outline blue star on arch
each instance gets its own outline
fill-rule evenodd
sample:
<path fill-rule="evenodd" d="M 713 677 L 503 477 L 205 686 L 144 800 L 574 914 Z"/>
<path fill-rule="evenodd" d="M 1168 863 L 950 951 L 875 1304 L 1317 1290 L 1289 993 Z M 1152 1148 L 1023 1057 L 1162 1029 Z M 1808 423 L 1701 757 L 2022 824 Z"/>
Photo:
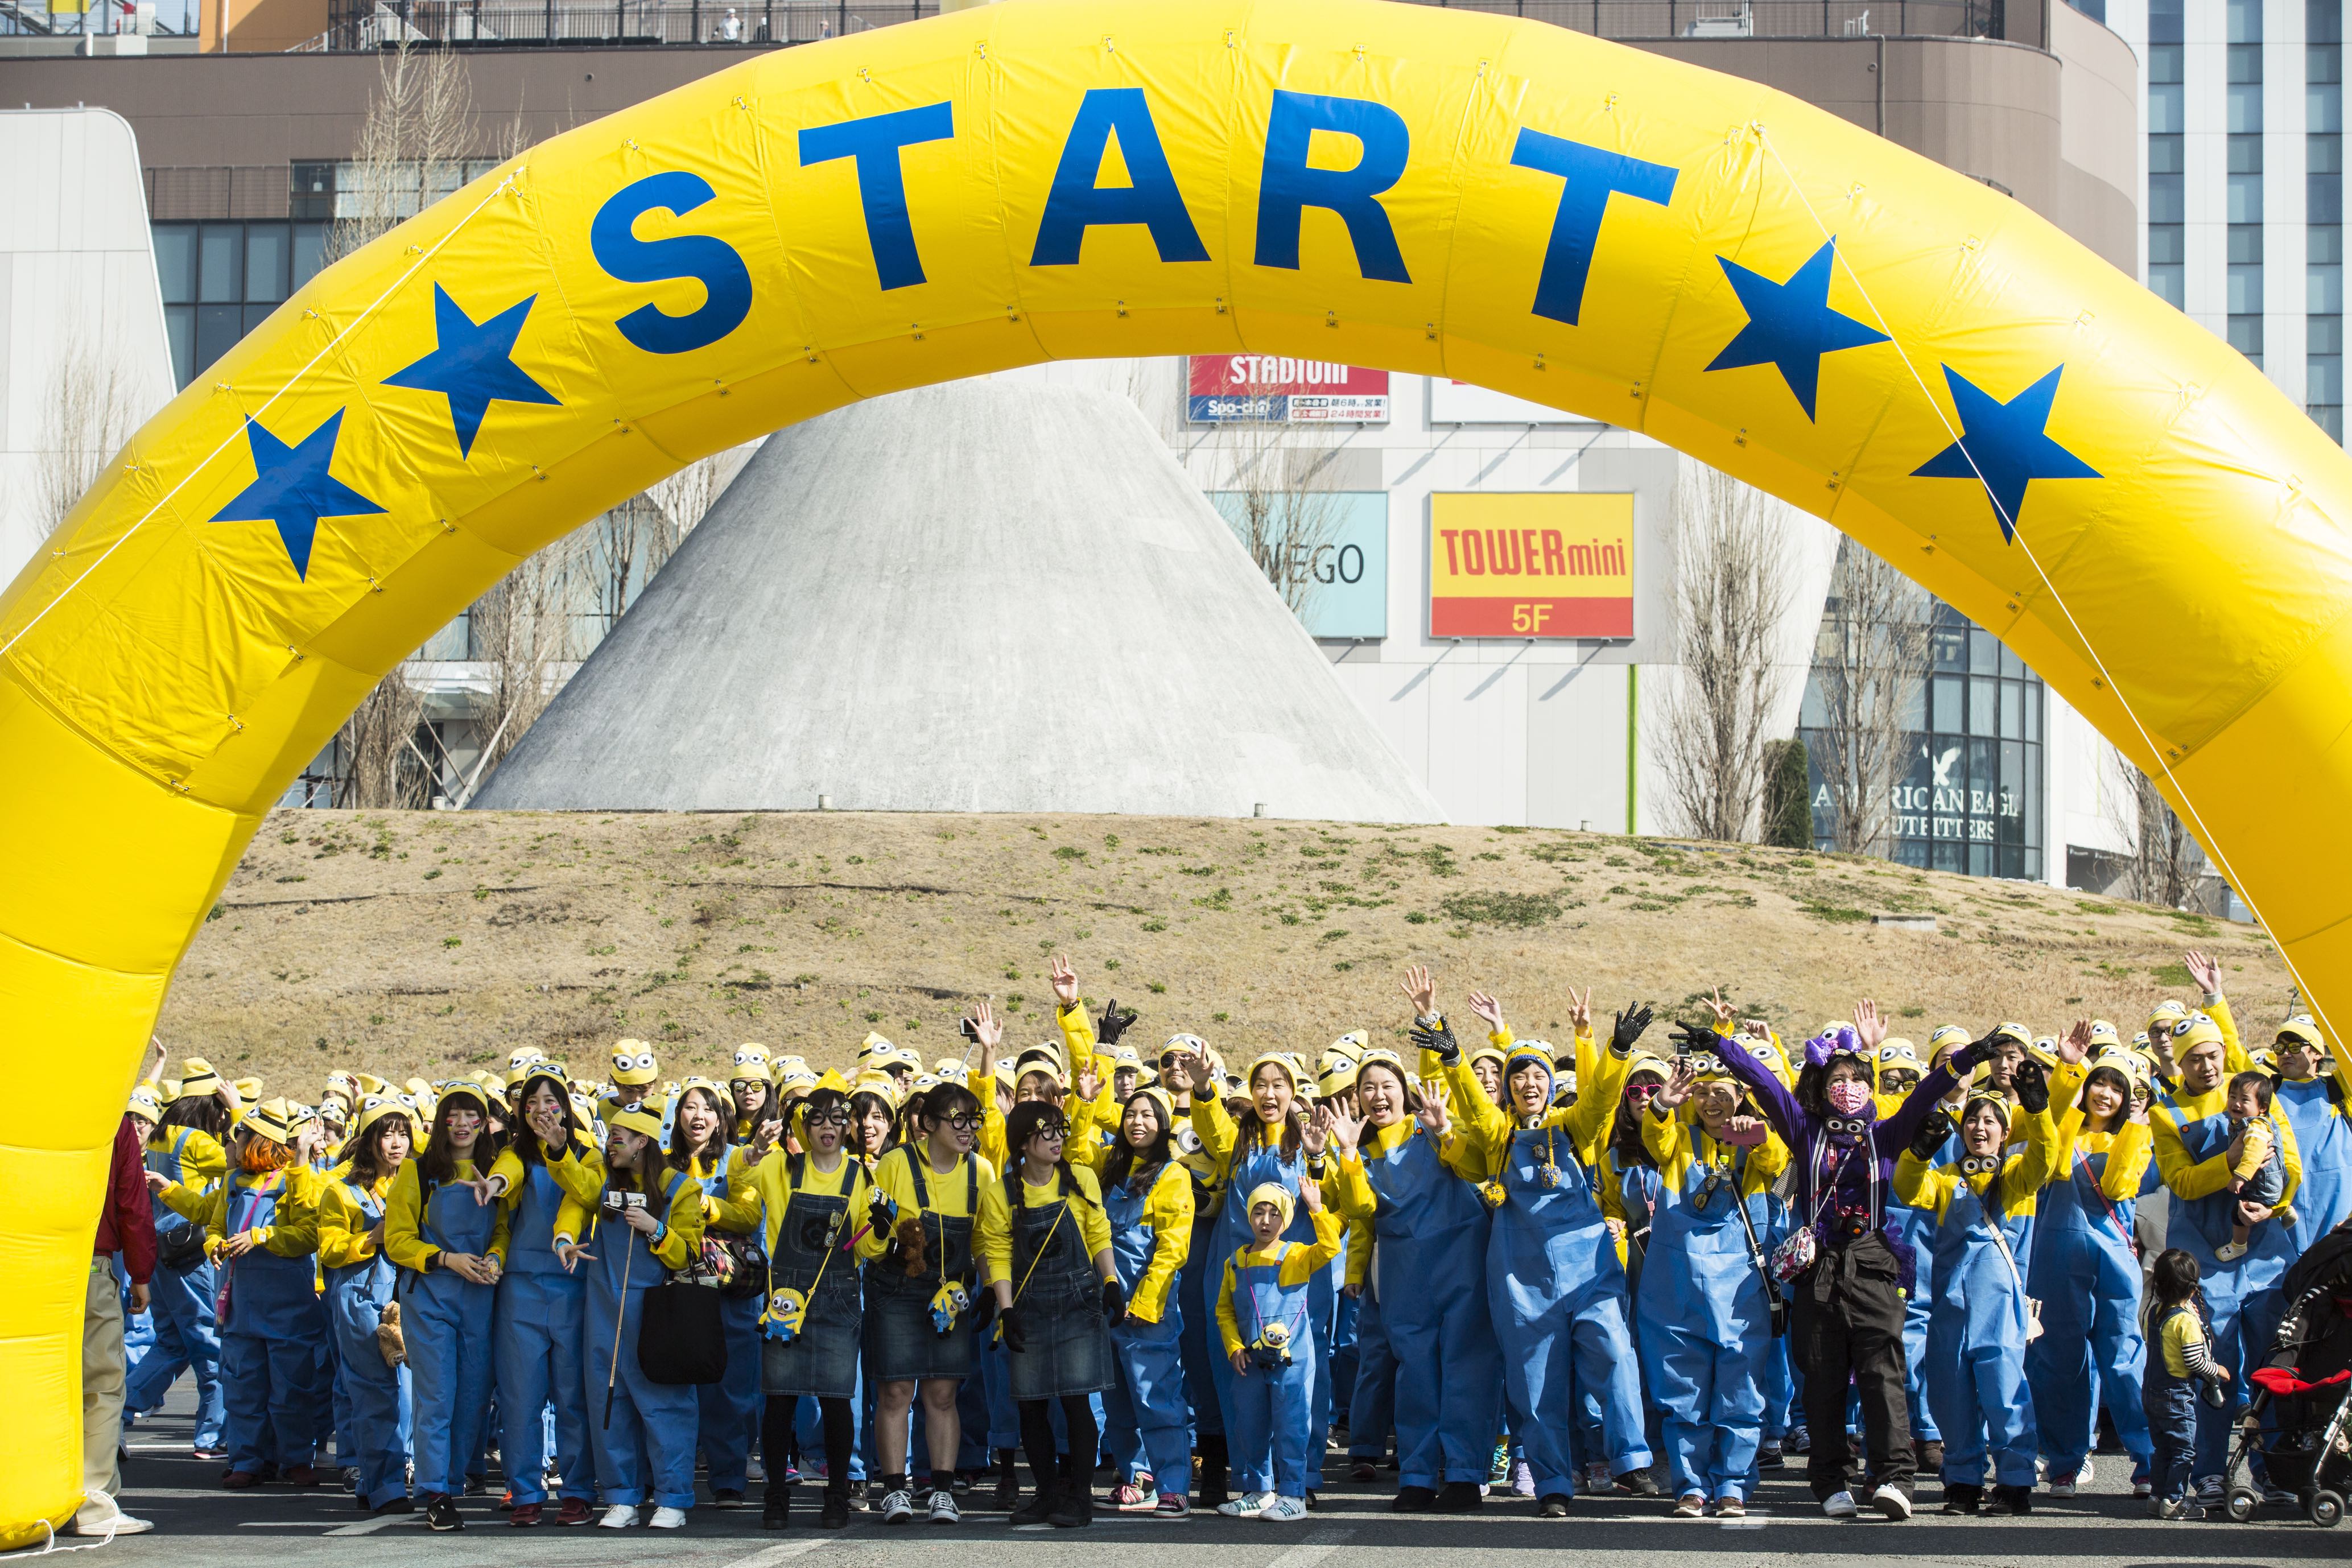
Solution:
<path fill-rule="evenodd" d="M 560 400 L 513 363 L 511 353 L 524 321 L 536 299 L 536 294 L 478 323 L 436 282 L 435 307 L 437 345 L 432 352 L 385 379 L 383 384 L 445 395 L 448 401 L 461 457 L 468 457 L 491 401 L 559 405 Z"/>
<path fill-rule="evenodd" d="M 1828 353 L 1886 341 L 1888 335 L 1827 306 L 1826 298 L 1835 258 L 1833 238 L 1826 242 L 1783 284 L 1719 255 L 1717 259 L 1750 320 L 1705 369 L 1714 371 L 1770 363 L 1778 369 L 1810 421 L 1815 417 L 1821 360 Z"/>
<path fill-rule="evenodd" d="M 314 431 L 289 447 L 251 418 L 245 427 L 257 478 L 210 519 L 213 522 L 266 521 L 274 523 L 299 579 L 305 580 L 319 521 L 324 518 L 382 514 L 387 510 L 332 477 L 330 471 L 343 411 L 339 409 Z"/>
<path fill-rule="evenodd" d="M 2029 483 L 2033 479 L 2103 478 L 2098 472 L 2044 433 L 2063 367 L 2063 363 L 2005 404 L 1970 382 L 1947 363 L 1942 367 L 1963 429 L 1959 438 L 1914 471 L 1914 476 L 1979 479 L 1989 493 L 2006 542 L 2012 541 Z"/>

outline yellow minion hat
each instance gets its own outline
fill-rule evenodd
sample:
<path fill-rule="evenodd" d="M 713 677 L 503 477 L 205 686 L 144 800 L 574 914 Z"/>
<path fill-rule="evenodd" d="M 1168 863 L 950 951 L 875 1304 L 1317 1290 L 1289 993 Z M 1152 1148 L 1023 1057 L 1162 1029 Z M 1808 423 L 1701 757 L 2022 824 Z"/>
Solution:
<path fill-rule="evenodd" d="M 282 1144 L 290 1141 L 296 1121 L 292 1110 L 282 1098 L 274 1098 L 252 1106 L 239 1124 L 244 1131 Z"/>
<path fill-rule="evenodd" d="M 1127 1098 L 1129 1104 L 1138 1099 L 1147 1099 L 1158 1108 L 1161 1115 L 1163 1128 L 1172 1133 L 1180 1123 L 1172 1096 L 1157 1087 L 1143 1087 L 1137 1089 Z"/>
<path fill-rule="evenodd" d="M 1961 1112 L 1963 1121 L 1979 1104 L 1990 1106 L 1996 1110 L 2005 1130 L 2011 1124 L 2012 1111 L 2011 1104 L 2006 1096 L 1997 1091 L 1980 1090 L 1972 1092 L 1968 1097 Z"/>
<path fill-rule="evenodd" d="M 1290 1081 L 1296 1096 L 1311 1093 L 1312 1086 L 1302 1065 L 1292 1053 L 1282 1051 L 1265 1051 L 1253 1058 L 1243 1077 L 1244 1085 L 1252 1085 L 1261 1068 L 1269 1065 L 1279 1067 Z"/>
<path fill-rule="evenodd" d="M 2030 1058 L 2045 1068 L 2055 1067 L 2059 1061 L 2058 1042 L 2053 1037 L 2041 1037 L 2032 1041 L 2028 1048 Z"/>
<path fill-rule="evenodd" d="M 509 1096 L 513 1105 L 520 1109 L 528 1092 L 528 1085 L 535 1079 L 548 1080 L 558 1095 L 566 1099 L 571 1098 L 573 1088 L 562 1063 L 541 1059 L 526 1065 L 509 1076 L 508 1086 Z"/>
<path fill-rule="evenodd" d="M 1974 1037 L 1968 1027 L 1955 1024 L 1948 1024 L 1937 1027 L 1928 1037 L 1928 1053 L 1930 1058 L 1948 1047 L 1958 1048 L 1972 1043 Z"/>
<path fill-rule="evenodd" d="M 691 1076 L 681 1084 L 674 1100 L 681 1100 L 685 1093 L 697 1089 L 706 1089 L 715 1097 L 722 1114 L 731 1117 L 734 1112 L 733 1097 L 728 1087 L 706 1077 Z"/>
<path fill-rule="evenodd" d="M 1319 1097 L 1328 1099 L 1346 1091 L 1355 1084 L 1360 1069 L 1360 1063 L 1356 1056 L 1335 1049 L 1326 1050 L 1317 1079 L 1317 1090 Z"/>
<path fill-rule="evenodd" d="M 2323 1050 L 2326 1047 L 2315 1021 L 2309 1015 L 2299 1014 L 2284 1020 L 2275 1036 L 2276 1042 L 2281 1045 L 2293 1041 L 2303 1045 L 2315 1051 Z"/>
<path fill-rule="evenodd" d="M 857 1054 L 860 1062 L 882 1050 L 893 1048 L 893 1042 L 875 1031 L 869 1031 L 861 1042 Z"/>
<path fill-rule="evenodd" d="M 938 1059 L 931 1070 L 940 1080 L 962 1085 L 968 1083 L 971 1068 L 961 1058 L 945 1057 Z"/>
<path fill-rule="evenodd" d="M 355 1104 L 360 1097 L 356 1081 L 352 1074 L 339 1069 L 327 1074 L 324 1086 L 324 1094 L 341 1096 L 348 1102 Z"/>
<path fill-rule="evenodd" d="M 632 1087 L 653 1084 L 659 1078 L 659 1068 L 653 1047 L 646 1042 L 633 1038 L 625 1038 L 615 1042 L 611 1053 L 614 1082 Z"/>
<path fill-rule="evenodd" d="M 2173 1042 L 2177 1055 L 2182 1055 L 2204 1044 L 2223 1042 L 2224 1037 L 2217 1024 L 2210 1017 L 2200 1013 L 2193 1016 L 2184 1029 L 2175 1035 Z"/>
<path fill-rule="evenodd" d="M 470 1099 L 486 1116 L 491 1107 L 488 1093 L 480 1084 L 469 1079 L 454 1079 L 444 1082 L 437 1086 L 434 1114 L 437 1115 L 440 1104 L 453 1100 Z"/>
<path fill-rule="evenodd" d="M 869 1068 L 860 1072 L 851 1086 L 851 1093 L 870 1092 L 879 1097 L 896 1110 L 901 1103 L 901 1092 L 898 1080 L 886 1072 Z"/>
<path fill-rule="evenodd" d="M 2023 1025 L 2013 1022 L 2003 1022 L 1996 1026 L 1992 1033 L 1992 1037 L 2010 1039 L 2026 1048 L 2031 1053 L 2034 1041 L 2030 1030 Z"/>
<path fill-rule="evenodd" d="M 767 1047 L 760 1042 L 745 1042 L 738 1047 L 732 1056 L 730 1078 L 772 1083 L 772 1061 Z"/>
<path fill-rule="evenodd" d="M 1245 1212 L 1250 1213 L 1262 1205 L 1272 1204 L 1279 1210 L 1282 1219 L 1282 1228 L 1286 1229 L 1293 1215 L 1296 1200 L 1292 1191 L 1282 1184 L 1270 1182 L 1258 1184 L 1250 1191 Z"/>
<path fill-rule="evenodd" d="M 353 1075 L 354 1084 L 362 1099 L 383 1096 L 388 1092 L 390 1086 L 385 1080 L 371 1073 L 360 1072 Z"/>
<path fill-rule="evenodd" d="M 798 1064 L 782 1072 L 775 1086 L 781 1094 L 811 1089 L 821 1081 L 818 1075 L 803 1064 Z"/>
<path fill-rule="evenodd" d="M 543 1055 L 540 1048 L 530 1046 L 521 1046 L 510 1051 L 508 1068 L 510 1073 L 520 1069 L 533 1062 L 544 1059 Z"/>
<path fill-rule="evenodd" d="M 605 1119 L 609 1128 L 628 1130 L 658 1142 L 663 1135 L 662 1119 L 641 1105 L 614 1110 Z"/>
<path fill-rule="evenodd" d="M 163 1107 L 153 1089 L 146 1084 L 141 1084 L 132 1090 L 128 1100 L 127 1114 L 142 1118 L 151 1122 L 160 1122 L 163 1113 Z"/>
<path fill-rule="evenodd" d="M 180 1082 L 182 1094 L 206 1095 L 218 1092 L 224 1083 L 215 1070 L 205 1058 L 187 1058 L 184 1060 Z"/>
<path fill-rule="evenodd" d="M 2178 1025 L 2190 1018 L 2189 1011 L 2180 1001 L 2167 999 L 2157 1005 L 2148 1016 L 2145 1026 L 2146 1032 L 2152 1036 L 2159 1025 Z"/>
<path fill-rule="evenodd" d="M 1335 1052 L 1341 1052 L 1358 1058 L 1370 1046 L 1368 1031 L 1356 1028 L 1341 1034 L 1326 1049 L 1326 1056 Z"/>
<path fill-rule="evenodd" d="M 167 1106 L 182 1096 L 182 1081 L 176 1079 L 164 1079 L 157 1087 L 159 1100 Z"/>
<path fill-rule="evenodd" d="M 407 1104 L 396 1096 L 385 1094 L 368 1097 L 362 1101 L 351 1134 L 354 1141 L 377 1121 L 393 1115 L 410 1118 L 412 1113 Z"/>
<path fill-rule="evenodd" d="M 791 1072 L 806 1070 L 815 1077 L 814 1070 L 801 1055 L 794 1053 L 784 1053 L 772 1057 L 771 1068 L 775 1079 L 780 1081 Z"/>
<path fill-rule="evenodd" d="M 1011 1061 L 998 1060 L 993 1070 L 993 1076 L 996 1081 L 1004 1090 L 1011 1092 L 1017 1089 L 1018 1077 Z"/>
<path fill-rule="evenodd" d="M 506 1085 L 505 1075 L 494 1072 L 489 1069 L 478 1069 L 467 1076 L 493 1100 L 500 1100 L 504 1099 Z"/>
<path fill-rule="evenodd" d="M 2121 1047 L 2122 1043 L 2117 1028 L 2111 1021 L 2095 1018 L 2091 1021 L 2089 1032 L 2092 1050 L 2095 1055 L 2103 1049 Z"/>
<path fill-rule="evenodd" d="M 249 1077 L 236 1080 L 234 1086 L 242 1102 L 251 1103 L 260 1099 L 266 1081 L 258 1077 Z"/>

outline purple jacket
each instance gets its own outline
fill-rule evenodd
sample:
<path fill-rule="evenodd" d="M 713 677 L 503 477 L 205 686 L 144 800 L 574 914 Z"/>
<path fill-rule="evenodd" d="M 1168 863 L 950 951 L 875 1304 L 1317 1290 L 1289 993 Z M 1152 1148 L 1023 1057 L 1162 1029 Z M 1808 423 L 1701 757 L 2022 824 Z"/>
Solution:
<path fill-rule="evenodd" d="M 1829 1120 L 1806 1110 L 1776 1073 L 1734 1037 L 1717 1035 L 1717 1050 L 1730 1071 L 1753 1093 L 1777 1132 L 1790 1147 L 1798 1179 L 1791 1207 L 1798 1224 L 1809 1222 L 1824 1247 L 1832 1241 L 1830 1216 L 1837 1209 L 1869 1212 L 1871 1227 L 1885 1232 L 1885 1205 L 1892 1194 L 1895 1163 L 1916 1137 L 1927 1117 L 1959 1080 L 1947 1064 L 1929 1072 L 1889 1119 L 1879 1121 L 1874 1095 L 1848 1126 L 1859 1125 L 1859 1132 L 1832 1130 Z M 1824 1205 L 1819 1190 L 1826 1145 L 1843 1150 L 1832 1184 L 1836 1202 Z M 1871 1159 L 1854 1157 L 1864 1142 L 1868 1142 Z"/>

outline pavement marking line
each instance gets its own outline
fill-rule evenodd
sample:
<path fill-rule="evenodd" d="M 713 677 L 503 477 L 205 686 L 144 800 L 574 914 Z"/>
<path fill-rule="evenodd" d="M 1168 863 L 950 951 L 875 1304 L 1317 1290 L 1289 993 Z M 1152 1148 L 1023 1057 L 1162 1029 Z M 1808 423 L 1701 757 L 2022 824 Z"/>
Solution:
<path fill-rule="evenodd" d="M 1769 1519 L 1769 1510 L 1750 1510 L 1744 1518 L 1719 1521 L 1719 1528 L 1728 1531 L 1759 1530 L 1765 1528 Z"/>
<path fill-rule="evenodd" d="M 368 1535 L 400 1523 L 413 1521 L 415 1515 L 391 1514 L 378 1517 L 327 1530 L 323 1534 L 328 1537 L 350 1537 Z"/>
<path fill-rule="evenodd" d="M 728 1563 L 724 1568 L 770 1568 L 773 1564 L 804 1554 L 824 1546 L 842 1544 L 838 1538 L 829 1539 L 820 1536 L 785 1542 L 772 1546 Z"/>
<path fill-rule="evenodd" d="M 1356 1532 L 1351 1529 L 1334 1529 L 1313 1531 L 1305 1542 L 1280 1553 L 1267 1563 L 1264 1568 L 1311 1568 L 1337 1552 Z"/>

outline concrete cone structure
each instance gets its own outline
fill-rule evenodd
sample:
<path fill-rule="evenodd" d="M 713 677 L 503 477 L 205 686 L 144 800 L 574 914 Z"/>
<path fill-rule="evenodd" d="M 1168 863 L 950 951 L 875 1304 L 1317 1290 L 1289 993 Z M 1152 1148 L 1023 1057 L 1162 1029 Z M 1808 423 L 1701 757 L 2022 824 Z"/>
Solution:
<path fill-rule="evenodd" d="M 779 433 L 765 444 L 477 798 L 482 808 L 631 810 L 807 809 L 827 796 L 835 809 L 1250 816 L 1390 822 L 1441 821 L 1444 816 L 1336 681 L 1323 655 L 1129 401 L 1102 391 L 994 379 L 915 390 L 849 406 Z"/>

